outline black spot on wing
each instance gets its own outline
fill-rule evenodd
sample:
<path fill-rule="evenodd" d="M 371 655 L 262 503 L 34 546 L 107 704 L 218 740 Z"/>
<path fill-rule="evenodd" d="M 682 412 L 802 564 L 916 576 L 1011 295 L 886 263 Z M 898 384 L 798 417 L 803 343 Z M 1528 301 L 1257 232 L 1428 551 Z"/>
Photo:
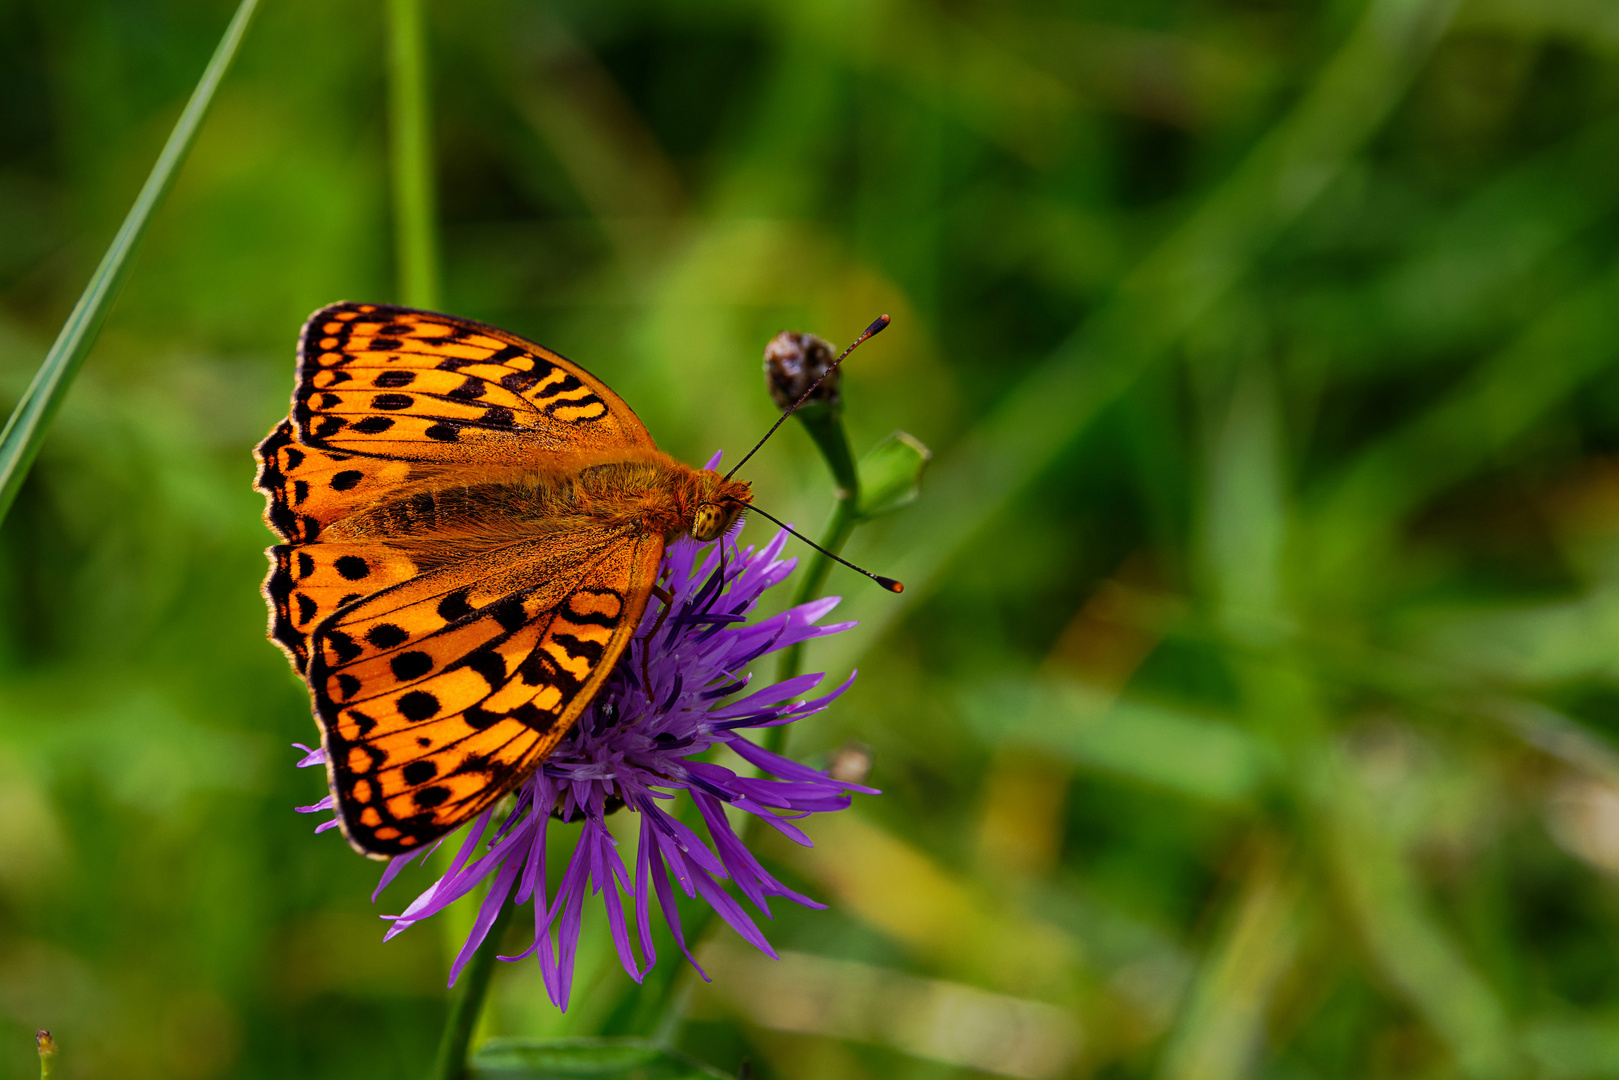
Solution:
<path fill-rule="evenodd" d="M 570 608 L 566 613 L 566 619 L 572 623 L 597 626 L 610 629 L 617 626 L 619 620 L 617 616 L 607 614 L 599 612 L 589 612 L 579 613 Z"/>
<path fill-rule="evenodd" d="M 510 713 L 510 718 L 516 720 L 535 731 L 542 734 L 547 733 L 555 724 L 558 715 L 542 709 L 530 702 L 519 706 Z"/>
<path fill-rule="evenodd" d="M 442 786 L 434 786 L 418 790 L 413 797 L 416 805 L 429 809 L 443 804 L 451 794 L 450 789 Z"/>
<path fill-rule="evenodd" d="M 404 643 L 409 637 L 408 632 L 396 625 L 388 623 L 379 623 L 366 632 L 366 640 L 375 647 L 379 649 L 389 649 Z"/>
<path fill-rule="evenodd" d="M 437 765 L 430 760 L 417 760 L 406 765 L 401 772 L 405 781 L 413 786 L 423 784 L 434 778 L 437 772 Z"/>
<path fill-rule="evenodd" d="M 340 664 L 346 664 L 350 662 L 361 654 L 362 648 L 349 635 L 337 630 L 326 631 L 325 638 L 338 658 Z"/>
<path fill-rule="evenodd" d="M 492 615 L 503 629 L 510 634 L 528 623 L 529 618 L 519 597 L 507 597 L 486 608 L 488 614 Z"/>
<path fill-rule="evenodd" d="M 507 374 L 500 379 L 500 384 L 505 388 L 514 392 L 521 393 L 525 392 L 544 378 L 546 373 L 536 369 L 537 370 L 524 372 L 520 371 Z"/>
<path fill-rule="evenodd" d="M 395 677 L 404 682 L 414 681 L 430 672 L 434 666 L 432 658 L 428 653 L 415 650 L 399 654 L 391 659 L 390 667 Z"/>
<path fill-rule="evenodd" d="M 468 668 L 478 673 L 485 681 L 492 691 L 504 683 L 507 674 L 504 657 L 492 649 L 485 649 L 473 653 L 457 661 L 452 665 L 452 669 Z"/>
<path fill-rule="evenodd" d="M 484 396 L 487 391 L 487 385 L 486 381 L 475 376 L 468 376 L 461 385 L 450 391 L 446 396 L 452 399 L 464 401 L 475 400 Z"/>
<path fill-rule="evenodd" d="M 482 731 L 498 723 L 505 718 L 502 714 L 491 712 L 480 707 L 475 706 L 465 710 L 462 716 L 462 721 L 475 730 Z"/>
<path fill-rule="evenodd" d="M 445 596 L 439 603 L 436 610 L 440 618 L 452 623 L 471 615 L 476 611 L 467 601 L 470 589 L 459 589 Z"/>
<path fill-rule="evenodd" d="M 534 649 L 518 668 L 518 675 L 527 686 L 555 686 L 562 692 L 564 700 L 570 700 L 577 692 L 581 683 L 572 673 L 560 667 L 540 649 Z"/>
<path fill-rule="evenodd" d="M 341 576 L 348 580 L 360 580 L 367 576 L 370 571 L 369 565 L 364 558 L 354 555 L 346 555 L 335 560 L 334 567 Z"/>
<path fill-rule="evenodd" d="M 417 690 L 402 695 L 398 701 L 397 706 L 400 712 L 408 720 L 416 722 L 431 718 L 439 712 L 440 703 L 436 696 L 428 692 Z"/>
<path fill-rule="evenodd" d="M 598 642 L 584 640 L 570 634 L 562 633 L 553 634 L 552 640 L 563 647 L 573 657 L 582 657 L 593 667 L 598 663 L 604 651 L 604 645 Z"/>
<path fill-rule="evenodd" d="M 547 401 L 560 395 L 568 393 L 582 389 L 584 385 L 577 377 L 570 373 L 566 373 L 560 381 L 548 385 L 543 392 L 536 396 L 536 401 Z"/>

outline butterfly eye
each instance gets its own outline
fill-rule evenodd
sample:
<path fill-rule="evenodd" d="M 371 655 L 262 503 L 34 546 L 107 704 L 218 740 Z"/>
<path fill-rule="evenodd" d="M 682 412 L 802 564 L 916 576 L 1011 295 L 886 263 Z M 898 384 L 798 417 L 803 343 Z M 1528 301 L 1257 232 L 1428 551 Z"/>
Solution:
<path fill-rule="evenodd" d="M 691 533 L 692 537 L 701 542 L 707 542 L 713 540 L 723 532 L 725 515 L 718 505 L 705 503 L 696 508 Z"/>

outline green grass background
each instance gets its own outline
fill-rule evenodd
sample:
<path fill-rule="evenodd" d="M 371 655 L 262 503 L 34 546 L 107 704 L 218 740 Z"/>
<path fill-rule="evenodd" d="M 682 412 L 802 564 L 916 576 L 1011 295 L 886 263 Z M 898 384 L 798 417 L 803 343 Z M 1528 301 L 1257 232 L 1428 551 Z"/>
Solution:
<path fill-rule="evenodd" d="M 779 910 L 769 932 L 786 959 L 755 964 L 727 931 L 705 945 L 717 981 L 637 991 L 588 921 L 575 1008 L 558 1017 L 529 962 L 499 971 L 483 1035 L 650 1034 L 672 992 L 677 1045 L 722 1069 L 784 1079 L 1014 1077 L 1619 1077 L 1619 8 L 1606 0 L 1224 0 L 433 2 L 429 33 L 444 308 L 531 336 L 588 365 L 634 405 L 664 448 L 691 462 L 748 446 L 773 419 L 758 355 L 778 329 L 815 330 L 841 345 L 882 310 L 896 321 L 846 372 L 847 419 L 858 452 L 900 427 L 936 451 L 920 504 L 857 533 L 848 554 L 910 587 L 897 599 L 841 570 L 829 582 L 864 626 L 809 653 L 808 666 L 861 677 L 835 709 L 794 732 L 793 754 L 821 761 L 852 739 L 869 746 L 881 795 L 818 825 L 814 853 L 763 843 L 769 865 L 831 910 Z M 376 868 L 290 810 L 321 795 L 287 744 L 314 738 L 305 693 L 263 635 L 263 529 L 248 450 L 285 411 L 297 326 L 332 299 L 396 299 L 383 4 L 373 0 L 267 0 L 0 537 L 0 1077 L 33 1075 L 32 1029 L 53 1029 L 65 1078 L 422 1076 L 443 1023 L 449 927 L 421 926 L 384 946 L 376 914 L 402 908 L 420 874 L 369 904 Z M 0 405 L 20 395 L 124 213 L 232 12 L 221 0 L 0 1 Z M 808 437 L 791 426 L 749 466 L 763 508 L 818 529 L 833 496 Z"/>

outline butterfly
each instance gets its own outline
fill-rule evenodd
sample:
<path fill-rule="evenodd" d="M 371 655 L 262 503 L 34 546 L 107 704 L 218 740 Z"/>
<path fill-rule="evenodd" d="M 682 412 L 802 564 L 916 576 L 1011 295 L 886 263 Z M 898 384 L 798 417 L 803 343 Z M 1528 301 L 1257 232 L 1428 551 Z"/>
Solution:
<path fill-rule="evenodd" d="M 344 302 L 315 311 L 301 330 L 291 412 L 256 449 L 256 488 L 266 496 L 265 521 L 283 542 L 268 549 L 269 634 L 308 686 L 327 758 L 328 778 L 341 829 L 355 849 L 378 859 L 416 851 L 475 816 L 521 782 L 556 747 L 621 658 L 650 601 L 665 546 L 683 535 L 710 542 L 728 531 L 751 502 L 750 484 L 686 465 L 661 452 L 629 406 L 587 370 L 552 351 L 496 328 L 456 317 L 388 305 Z"/>

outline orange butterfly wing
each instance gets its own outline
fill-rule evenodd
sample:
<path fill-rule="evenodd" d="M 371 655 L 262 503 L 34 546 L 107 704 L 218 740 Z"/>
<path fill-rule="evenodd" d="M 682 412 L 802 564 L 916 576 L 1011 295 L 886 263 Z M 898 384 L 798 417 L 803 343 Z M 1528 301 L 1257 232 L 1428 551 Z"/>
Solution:
<path fill-rule="evenodd" d="M 371 544 L 339 544 L 315 542 L 322 527 L 398 489 L 408 478 L 410 464 L 314 449 L 298 442 L 290 421 L 282 421 L 255 451 L 260 465 L 255 486 L 266 495 L 265 522 L 287 543 L 269 548 L 270 570 L 262 590 L 270 610 L 269 637 L 288 654 L 295 670 L 302 674 L 307 665 L 307 635 L 317 623 L 344 605 L 416 574 L 416 565 L 406 555 Z"/>
<path fill-rule="evenodd" d="M 345 833 L 357 848 L 376 857 L 407 853 L 454 829 L 521 782 L 563 737 L 611 671 L 640 622 L 664 547 L 660 536 L 589 526 L 535 541 L 505 545 L 383 590 L 327 619 L 312 634 L 308 676 L 328 756 L 329 777 Z"/>
<path fill-rule="evenodd" d="M 262 590 L 270 609 L 270 637 L 287 652 L 297 672 L 306 670 L 308 631 L 337 607 L 412 576 L 414 565 L 400 553 L 381 552 L 361 580 L 328 571 L 348 568 L 369 551 L 294 551 L 317 540 L 323 528 L 355 511 L 466 465 L 519 465 L 655 446 L 637 417 L 618 396 L 583 368 L 541 346 L 475 321 L 395 306 L 341 302 L 316 311 L 300 331 L 298 372 L 291 413 L 255 450 L 260 467 L 255 486 L 266 495 L 265 523 L 289 544 L 269 549 L 271 568 Z"/>
<path fill-rule="evenodd" d="M 450 316 L 385 305 L 338 303 L 314 313 L 301 333 L 297 382 L 291 416 L 299 441 L 315 448 L 405 461 L 518 466 L 613 451 L 654 447 L 651 439 L 635 414 L 617 395 L 579 366 L 553 352 L 494 327 Z"/>
<path fill-rule="evenodd" d="M 290 420 L 282 421 L 254 451 L 260 466 L 255 485 L 267 498 L 265 521 L 282 539 L 295 544 L 316 540 L 322 528 L 361 507 L 385 497 L 410 482 L 419 472 L 410 463 L 340 452 L 310 446 L 299 439 Z"/>
<path fill-rule="evenodd" d="M 310 686 L 329 759 L 329 777 L 345 832 L 355 847 L 375 857 L 404 853 L 456 828 L 516 785 L 561 739 L 623 653 L 648 600 L 663 548 L 661 539 L 576 522 L 540 540 L 511 545 L 422 572 L 412 555 L 378 540 L 322 539 L 322 532 L 351 515 L 471 472 L 563 465 L 656 447 L 633 411 L 596 377 L 554 352 L 490 326 L 450 316 L 385 305 L 338 303 L 316 312 L 303 327 L 291 415 L 259 445 L 257 487 L 267 496 L 266 522 L 287 543 L 269 549 L 271 569 L 263 590 L 271 611 L 271 634 Z M 409 552 L 431 550 L 431 532 L 409 536 Z"/>

